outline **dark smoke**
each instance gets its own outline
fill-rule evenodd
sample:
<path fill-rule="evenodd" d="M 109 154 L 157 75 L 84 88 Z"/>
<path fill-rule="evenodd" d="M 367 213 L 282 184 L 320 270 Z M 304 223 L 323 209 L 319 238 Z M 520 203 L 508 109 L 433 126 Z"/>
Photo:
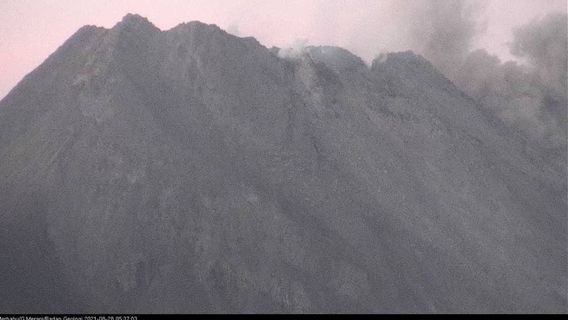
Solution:
<path fill-rule="evenodd" d="M 415 47 L 442 72 L 451 78 L 460 67 L 468 54 L 476 37 L 481 31 L 478 15 L 484 7 L 484 3 L 461 0 L 448 0 L 426 1 L 422 0 L 412 4 L 416 10 L 411 22 L 412 26 L 411 35 Z"/>
<path fill-rule="evenodd" d="M 567 133 L 567 61 L 568 17 L 566 13 L 551 14 L 516 29 L 509 49 L 522 63 L 514 61 L 503 61 L 484 50 L 471 51 L 475 38 L 483 29 L 479 13 L 483 9 L 483 5 L 474 6 L 469 0 L 441 0 L 424 2 L 413 23 L 414 27 L 415 47 L 443 73 L 463 90 L 500 118 L 505 124 L 522 133 L 531 141 L 545 149 L 553 162 L 565 166 Z"/>
<path fill-rule="evenodd" d="M 528 60 L 535 69 L 535 71 L 539 78 L 549 89 L 553 90 L 552 94 L 566 97 L 567 69 L 567 30 L 568 20 L 566 14 L 551 14 L 541 20 L 537 20 L 516 30 L 515 35 L 515 40 L 511 47 L 511 52 L 517 56 Z"/>
<path fill-rule="evenodd" d="M 459 87 L 501 118 L 506 124 L 523 132 L 529 139 L 547 150 L 558 165 L 563 165 L 566 159 L 567 123 L 567 33 L 567 14 L 553 14 L 517 29 L 511 47 L 511 53 L 526 60 L 528 65 L 521 65 L 514 62 L 504 62 L 482 50 L 475 51 L 469 54 L 463 64 L 453 76 L 455 82 Z"/>

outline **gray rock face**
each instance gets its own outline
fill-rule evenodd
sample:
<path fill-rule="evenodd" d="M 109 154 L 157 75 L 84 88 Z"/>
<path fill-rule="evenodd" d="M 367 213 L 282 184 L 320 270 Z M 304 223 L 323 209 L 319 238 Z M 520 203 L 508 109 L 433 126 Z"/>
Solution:
<path fill-rule="evenodd" d="M 193 22 L 162 32 L 142 17 L 130 15 L 112 29 L 83 27 L 0 103 L 0 312 L 547 312 L 567 311 L 566 168 L 552 167 L 538 149 L 488 115 L 425 60 L 411 52 L 391 54 L 367 67 L 356 57 L 340 48 L 310 48 L 297 58 L 283 59 L 251 38 L 236 38 L 214 26 Z"/>

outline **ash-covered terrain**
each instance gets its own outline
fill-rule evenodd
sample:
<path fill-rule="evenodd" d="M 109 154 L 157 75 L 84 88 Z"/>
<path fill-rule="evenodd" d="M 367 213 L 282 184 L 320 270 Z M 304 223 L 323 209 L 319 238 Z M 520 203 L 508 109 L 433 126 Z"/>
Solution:
<path fill-rule="evenodd" d="M 212 25 L 193 22 L 162 32 L 141 16 L 128 15 L 112 29 L 84 26 L 0 102 L 0 313 L 25 312 L 57 313 L 110 312 L 146 313 L 213 312 L 249 313 L 268 312 L 567 312 L 567 170 L 519 132 L 511 129 L 452 84 L 425 59 L 411 52 L 393 53 L 376 60 L 369 66 L 345 49 L 313 46 L 294 56 L 282 57 L 277 48 L 267 49 L 252 38 L 237 38 Z"/>

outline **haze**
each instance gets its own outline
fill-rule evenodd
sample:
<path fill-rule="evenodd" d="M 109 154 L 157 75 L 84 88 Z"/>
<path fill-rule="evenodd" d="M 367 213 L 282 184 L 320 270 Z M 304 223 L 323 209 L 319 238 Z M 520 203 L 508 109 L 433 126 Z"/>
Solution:
<path fill-rule="evenodd" d="M 147 0 L 85 0 L 80 2 L 69 0 L 39 1 L 24 0 L 2 0 L 0 4 L 0 66 L 0 98 L 4 97 L 25 75 L 31 71 L 80 27 L 89 24 L 111 27 L 127 13 L 137 13 L 147 17 L 163 30 L 171 28 L 183 21 L 198 20 L 207 23 L 216 24 L 230 32 L 242 36 L 253 36 L 266 46 L 286 47 L 302 39 L 313 45 L 325 44 L 345 47 L 368 61 L 381 52 L 412 49 L 420 53 L 421 49 L 414 30 L 428 30 L 416 25 L 429 20 L 420 15 L 432 1 L 352 0 L 288 0 L 284 1 L 274 0 L 168 0 L 159 2 Z M 482 48 L 505 59 L 512 59 L 507 44 L 511 39 L 513 29 L 552 12 L 566 12 L 566 0 L 516 0 L 512 6 L 510 1 L 498 0 L 468 1 L 468 9 L 477 26 L 473 49 Z"/>

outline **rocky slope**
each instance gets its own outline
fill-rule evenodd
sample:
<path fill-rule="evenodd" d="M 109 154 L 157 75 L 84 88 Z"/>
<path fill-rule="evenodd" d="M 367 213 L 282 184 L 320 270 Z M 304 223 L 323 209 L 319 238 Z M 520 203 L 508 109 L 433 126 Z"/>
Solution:
<path fill-rule="evenodd" d="M 0 103 L 0 312 L 516 312 L 565 312 L 567 307 L 566 168 L 551 166 L 540 150 L 488 114 L 433 68 L 428 61 L 410 52 L 390 54 L 367 66 L 357 57 L 338 47 L 311 47 L 297 57 L 282 58 L 252 38 L 237 38 L 214 26 L 193 22 L 162 32 L 141 16 L 128 15 L 112 29 L 84 26 Z"/>

